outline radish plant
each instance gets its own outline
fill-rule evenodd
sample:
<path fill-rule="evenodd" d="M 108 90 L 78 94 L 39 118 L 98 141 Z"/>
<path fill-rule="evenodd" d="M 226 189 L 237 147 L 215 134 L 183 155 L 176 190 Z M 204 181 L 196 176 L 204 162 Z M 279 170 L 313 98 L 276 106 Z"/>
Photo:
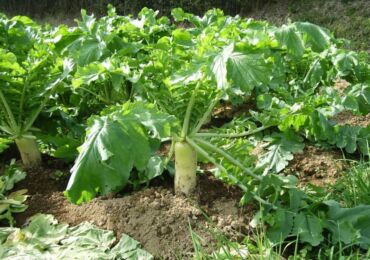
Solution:
<path fill-rule="evenodd" d="M 365 248 L 369 246 L 369 235 L 361 228 L 370 224 L 368 205 L 344 210 L 338 203 L 308 194 L 297 188 L 297 177 L 279 175 L 296 153 L 303 150 L 305 141 L 318 142 L 342 149 L 347 153 L 358 153 L 365 157 L 369 156 L 370 126 L 352 125 L 337 121 L 336 116 L 342 112 L 355 114 L 361 118 L 370 113 L 370 67 L 367 53 L 359 54 L 340 48 L 340 41 L 333 39 L 329 32 L 322 28 L 306 22 L 299 22 L 277 27 L 258 21 L 226 16 L 219 10 L 210 10 L 202 18 L 175 8 L 172 13 L 174 22 L 166 17 L 157 18 L 158 12 L 144 8 L 137 18 L 118 16 L 110 6 L 108 16 L 97 19 L 82 12 L 82 21 L 75 27 L 42 28 L 26 17 L 7 18 L 0 14 L 0 131 L 6 138 L 15 140 L 26 166 L 38 165 L 41 159 L 35 139 L 36 131 L 48 132 L 51 124 L 55 129 L 48 139 L 64 143 L 64 153 L 73 159 L 78 140 L 71 143 L 60 129 L 60 119 L 54 113 L 49 127 L 38 118 L 42 112 L 71 111 L 81 121 L 88 117 L 85 142 L 80 147 L 65 194 L 71 202 L 78 204 L 88 201 L 97 196 L 119 191 L 128 184 L 137 186 L 148 182 L 166 170 L 172 171 L 172 159 L 175 159 L 175 193 L 192 194 L 196 185 L 196 174 L 199 163 L 210 163 L 215 167 L 210 170 L 220 179 L 239 186 L 244 192 L 242 203 L 253 201 L 260 203 L 260 209 L 251 224 L 265 223 L 268 227 L 267 236 L 275 244 L 293 236 L 314 247 L 323 242 L 328 233 L 336 243 L 355 244 Z M 218 124 L 214 121 L 224 106 L 244 105 L 248 110 Z M 161 144 L 171 141 L 171 146 L 166 157 Z M 338 81 L 346 81 L 345 88 L 332 85 Z M 8 140 L 1 139 L 0 151 L 6 147 Z M 66 127 L 70 134 L 73 123 Z M 338 227 L 346 231 L 344 237 Z M 45 109 L 51 102 L 53 107 Z"/>
<path fill-rule="evenodd" d="M 145 8 L 139 13 L 137 19 L 117 15 L 114 7 L 108 5 L 108 15 L 99 19 L 95 18 L 94 15 L 88 15 L 85 9 L 81 11 L 81 21 L 77 21 L 77 26 L 72 28 L 68 28 L 62 25 L 53 32 L 53 36 L 57 50 L 61 53 L 61 55 L 73 60 L 76 64 L 76 70 L 71 81 L 72 91 L 78 94 L 80 102 L 80 106 L 88 105 L 88 109 L 91 116 L 91 109 L 96 111 L 107 106 L 134 100 L 135 91 L 133 85 L 141 75 L 137 68 L 148 62 L 149 53 L 155 46 L 160 38 L 164 35 L 168 35 L 171 28 L 168 18 L 164 17 L 159 19 L 154 19 L 158 12 Z"/>
<path fill-rule="evenodd" d="M 34 124 L 40 114 L 44 109 L 53 94 L 72 69 L 72 63 L 68 60 L 64 61 L 58 58 L 56 54 L 53 50 L 52 44 L 46 41 L 46 36 L 39 26 L 27 17 L 16 17 L 11 20 L 4 18 L 0 20 L 0 29 L 2 36 L 0 39 L 0 82 L 1 86 L 0 93 L 0 130 L 9 138 L 14 140 L 20 153 L 23 163 L 26 167 L 39 165 L 41 161 L 41 156 L 36 141 L 36 139 L 32 132 L 35 131 Z"/>
<path fill-rule="evenodd" d="M 349 107 L 344 100 L 325 91 L 339 74 L 347 73 L 356 82 L 366 81 L 358 63 L 345 68 L 336 61 L 341 52 L 336 49 L 334 41 L 328 31 L 309 23 L 294 23 L 279 29 L 262 22 L 224 16 L 220 10 L 213 10 L 200 17 L 175 9 L 173 15 L 176 22 L 192 24 L 189 28 L 172 28 L 161 32 L 160 37 L 153 38 L 151 27 L 159 29 L 153 12 L 144 11 L 139 28 L 148 28 L 141 31 L 145 48 L 144 63 L 130 64 L 130 69 L 136 76 L 130 83 L 132 87 L 131 102 L 104 110 L 100 117 L 94 117 L 89 121 L 86 140 L 75 163 L 65 195 L 74 203 L 81 203 L 99 195 L 118 191 L 133 181 L 132 176 L 139 176 L 139 182 L 145 182 L 161 174 L 175 153 L 175 192 L 190 194 L 196 184 L 196 170 L 199 161 L 210 162 L 218 168 L 217 176 L 238 185 L 246 194 L 246 200 L 253 198 L 266 206 L 275 201 L 274 196 L 262 198 L 265 183 L 274 182 L 282 185 L 285 181 L 272 174 L 280 172 L 293 157 L 293 153 L 301 151 L 304 147 L 303 138 L 315 138 L 323 140 L 328 136 L 334 138 L 338 147 L 348 146 L 349 153 L 360 149 L 365 155 L 369 137 L 368 127 L 356 132 L 358 137 L 353 143 L 349 136 L 349 131 L 339 126 L 332 128 L 322 120 L 314 121 L 317 110 L 321 117 L 327 119 L 329 108 L 334 108 L 332 115 Z M 222 128 L 209 129 L 205 126 L 221 103 L 237 104 L 245 101 L 258 103 L 254 110 L 249 111 L 248 124 L 235 131 Z M 257 167 L 255 160 L 247 160 L 250 154 L 230 147 L 248 137 L 254 137 L 254 143 L 262 143 L 267 151 L 258 158 Z M 172 144 L 168 158 L 158 155 L 159 144 L 165 140 L 171 140 Z M 138 26 L 138 20 L 122 19 L 118 33 L 126 34 L 125 29 Z M 365 107 L 366 98 L 357 101 Z M 346 135 L 345 142 L 339 140 Z"/>
<path fill-rule="evenodd" d="M 197 139 L 203 138 L 197 134 L 210 117 L 213 110 L 224 97 L 232 86 L 231 82 L 242 87 L 245 93 L 251 92 L 255 85 L 266 83 L 269 79 L 272 63 L 266 60 L 263 53 L 257 54 L 249 54 L 245 51 L 241 52 L 234 46 L 233 39 L 228 39 L 229 43 L 226 47 L 211 46 L 212 42 L 221 44 L 224 39 L 213 38 L 208 41 L 198 40 L 205 35 L 202 28 L 192 34 L 186 30 L 178 29 L 174 30 L 170 36 L 163 37 L 158 41 L 163 45 L 151 54 L 149 62 L 141 67 L 141 77 L 132 85 L 137 93 L 145 93 L 146 99 L 154 104 L 153 108 L 146 112 L 147 116 L 154 112 L 153 118 L 149 121 L 157 128 L 156 117 L 158 112 L 164 116 L 176 118 L 176 124 L 183 127 L 171 127 L 171 132 L 151 131 L 144 139 L 150 139 L 154 137 L 158 140 L 151 143 L 159 143 L 160 139 L 171 137 L 172 143 L 171 155 L 174 150 L 176 161 L 176 168 L 175 187 L 176 191 L 187 194 L 191 192 L 196 184 L 197 154 L 209 157 L 200 146 Z M 147 164 L 135 165 L 134 154 L 138 150 L 131 150 L 131 145 L 127 147 L 130 156 L 124 159 L 121 146 L 116 148 L 107 146 L 102 150 L 101 144 L 106 142 L 101 139 L 114 137 L 104 135 L 114 128 L 112 124 L 102 124 L 99 120 L 95 120 L 89 127 L 87 138 L 72 170 L 72 176 L 66 191 L 66 194 L 72 202 L 80 203 L 89 199 L 99 193 L 103 194 L 120 189 L 128 183 L 130 174 L 133 169 L 140 172 L 145 172 L 155 153 L 147 147 L 140 151 L 141 159 L 147 158 Z M 113 112 L 114 116 L 104 111 L 103 120 L 117 120 L 117 124 L 127 127 L 125 116 L 118 116 L 121 112 L 137 119 L 136 123 L 144 129 L 149 130 L 146 121 L 139 121 L 142 113 L 136 114 L 129 107 L 135 107 L 137 102 L 132 102 Z M 98 182 L 93 184 L 86 181 L 93 174 L 103 185 Z M 215 12 L 209 12 L 208 16 L 213 19 L 222 14 Z M 160 69 L 156 75 L 152 75 L 154 63 Z M 252 171 L 244 167 L 246 173 L 254 177 L 259 178 Z M 125 169 L 112 165 L 128 165 Z M 238 20 L 227 26 L 236 26 Z M 112 174 L 101 174 L 103 170 Z M 151 132 L 160 134 L 152 136 Z M 163 169 L 164 165 L 155 168 Z M 114 181 L 121 178 L 121 182 Z M 201 49 L 207 53 L 202 54 Z"/>

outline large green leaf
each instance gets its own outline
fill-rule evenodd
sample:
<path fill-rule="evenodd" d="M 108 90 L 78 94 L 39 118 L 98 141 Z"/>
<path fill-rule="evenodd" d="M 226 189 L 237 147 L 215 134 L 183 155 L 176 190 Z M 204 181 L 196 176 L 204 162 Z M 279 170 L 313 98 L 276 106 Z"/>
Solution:
<path fill-rule="evenodd" d="M 194 44 L 192 40 L 192 36 L 189 32 L 189 31 L 181 29 L 177 29 L 172 32 L 174 42 L 179 45 L 189 47 L 193 46 Z"/>
<path fill-rule="evenodd" d="M 304 38 L 305 42 L 311 45 L 313 50 L 317 52 L 319 52 L 323 51 L 329 47 L 331 42 L 331 37 L 329 33 L 324 29 L 321 27 L 311 23 L 307 22 L 296 22 L 294 24 L 297 29 L 304 34 Z"/>
<path fill-rule="evenodd" d="M 354 244 L 359 245 L 365 249 L 368 249 L 370 245 L 370 205 L 363 205 L 352 208 L 341 208 L 339 203 L 335 201 L 325 201 L 324 203 L 328 206 L 329 210 L 328 211 L 327 219 L 325 220 L 326 226 L 332 234 L 332 239 L 336 242 L 342 242 L 346 244 Z"/>
<path fill-rule="evenodd" d="M 258 54 L 246 54 L 239 52 L 233 52 L 230 56 L 228 60 L 228 76 L 232 79 L 234 84 L 244 91 L 248 93 L 255 87 L 263 84 L 267 84 L 269 80 L 271 75 L 271 71 L 268 65 L 264 60 L 263 56 Z"/>
<path fill-rule="evenodd" d="M 164 137 L 170 135 L 171 125 L 174 121 L 172 116 L 156 111 L 152 105 L 146 105 L 142 103 L 127 103 L 119 110 L 102 117 L 95 117 L 89 126 L 85 143 L 81 146 L 79 155 L 72 170 L 72 174 L 65 193 L 70 201 L 77 204 L 90 200 L 98 194 L 106 194 L 110 192 L 115 192 L 123 188 L 127 183 L 129 179 L 131 171 L 135 168 L 139 171 L 144 171 L 152 155 L 152 144 L 151 139 Z"/>
<path fill-rule="evenodd" d="M 223 89 L 227 88 L 229 85 L 228 79 L 232 80 L 233 84 L 245 92 L 249 93 L 256 86 L 268 83 L 271 72 L 270 66 L 266 63 L 262 55 L 258 54 L 248 54 L 234 51 L 234 44 L 230 44 L 223 49 L 221 53 L 215 56 L 211 64 L 211 69 L 215 77 L 217 83 L 217 87 Z"/>
<path fill-rule="evenodd" d="M 370 113 L 370 85 L 368 84 L 355 84 L 350 90 L 347 94 L 347 97 L 351 97 L 356 98 L 357 103 L 359 112 L 360 112 L 365 115 L 365 114 Z"/>
<path fill-rule="evenodd" d="M 99 76 L 105 72 L 105 69 L 101 64 L 97 63 L 91 63 L 86 66 L 78 68 L 76 73 L 72 81 L 72 86 L 77 88 L 81 86 L 82 85 L 88 85 L 95 81 L 99 80 Z"/>
<path fill-rule="evenodd" d="M 98 60 L 102 56 L 104 47 L 102 44 L 95 40 L 88 40 L 84 42 L 83 42 L 80 47 L 80 51 L 79 55 L 78 64 L 81 66 L 87 65 L 89 63 Z"/>
<path fill-rule="evenodd" d="M 300 34 L 298 33 L 296 29 L 293 25 L 288 25 L 290 26 L 283 25 L 282 27 L 278 29 L 275 33 L 275 35 L 278 41 L 281 46 L 286 48 L 288 52 L 295 56 L 300 57 L 304 54 L 305 49 L 303 41 Z"/>

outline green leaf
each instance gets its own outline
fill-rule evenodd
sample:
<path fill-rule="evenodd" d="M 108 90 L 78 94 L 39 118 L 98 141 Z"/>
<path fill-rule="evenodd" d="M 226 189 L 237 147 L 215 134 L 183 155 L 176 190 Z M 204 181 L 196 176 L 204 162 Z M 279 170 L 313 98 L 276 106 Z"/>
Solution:
<path fill-rule="evenodd" d="M 309 118 L 309 116 L 301 113 L 296 113 L 298 114 L 293 114 L 287 115 L 283 118 L 278 126 L 281 131 L 285 131 L 293 127 L 294 130 L 298 132 L 302 127 L 304 127 Z"/>
<path fill-rule="evenodd" d="M 144 180 L 148 181 L 156 177 L 161 175 L 164 169 L 164 164 L 163 159 L 159 156 L 155 156 L 151 157 L 148 163 L 145 173 L 145 177 L 141 178 Z"/>
<path fill-rule="evenodd" d="M 353 96 L 347 95 L 342 99 L 342 103 L 345 108 L 345 109 L 354 111 L 358 111 L 359 109 L 359 105 L 356 98 Z"/>
<path fill-rule="evenodd" d="M 317 52 L 321 52 L 323 51 L 330 46 L 331 38 L 330 34 L 324 29 L 321 27 L 308 22 L 298 22 L 294 23 L 294 25 L 297 29 L 299 31 L 303 33 L 305 42 L 311 45 L 313 50 Z"/>
<path fill-rule="evenodd" d="M 95 247 L 99 247 L 102 251 L 109 250 L 112 245 L 115 241 L 114 235 L 112 231 L 102 230 L 89 223 L 84 222 L 76 226 L 69 228 L 68 233 L 68 237 L 61 240 L 61 244 L 65 246 L 82 247 L 80 248 L 91 246 Z"/>
<path fill-rule="evenodd" d="M 266 153 L 261 155 L 258 159 L 257 167 L 265 167 L 265 173 L 272 171 L 276 173 L 280 172 L 282 170 L 287 166 L 289 161 L 293 159 L 293 154 L 299 152 L 303 151 L 304 145 L 300 137 L 290 132 L 285 133 L 275 133 L 269 137 L 263 139 L 269 143 Z"/>
<path fill-rule="evenodd" d="M 26 173 L 22 170 L 16 165 L 15 160 L 12 160 L 10 164 L 6 167 L 4 172 L 2 176 L 0 176 L 0 183 L 1 181 L 0 190 L 1 195 L 5 192 L 13 189 L 15 184 L 20 181 L 26 178 Z"/>
<path fill-rule="evenodd" d="M 258 96 L 257 97 L 257 107 L 260 109 L 267 109 L 271 108 L 273 100 L 273 96 L 269 94 L 263 94 Z"/>
<path fill-rule="evenodd" d="M 150 260 L 154 257 L 147 252 L 139 248 L 139 242 L 138 242 L 125 234 L 123 234 L 120 240 L 111 251 L 111 254 L 115 255 L 116 258 L 121 259 L 127 259 L 131 260 L 142 259 L 146 259 Z"/>
<path fill-rule="evenodd" d="M 78 63 L 81 66 L 83 66 L 95 61 L 99 60 L 103 53 L 101 43 L 95 40 L 86 40 L 81 44 L 80 49 Z"/>
<path fill-rule="evenodd" d="M 355 68 L 358 64 L 358 61 L 354 52 L 342 52 L 332 58 L 333 63 L 337 71 L 338 75 L 338 77 L 342 77 L 347 76 L 353 72 Z"/>
<path fill-rule="evenodd" d="M 269 224 L 270 224 L 266 234 L 269 239 L 273 242 L 276 243 L 280 243 L 284 241 L 288 236 L 290 234 L 293 227 L 293 220 L 294 214 L 291 212 L 285 209 L 281 208 L 278 208 L 274 214 L 269 216 L 270 219 L 268 220 Z"/>
<path fill-rule="evenodd" d="M 294 225 L 292 233 L 298 237 L 301 243 L 302 242 L 306 242 L 312 245 L 313 246 L 318 246 L 324 239 L 323 235 L 322 234 L 323 230 L 323 226 L 322 221 L 321 219 L 315 216 L 311 215 L 307 215 L 304 213 L 300 213 L 295 216 L 294 221 Z"/>
<path fill-rule="evenodd" d="M 194 44 L 192 40 L 192 36 L 187 30 L 181 29 L 177 29 L 173 31 L 172 34 L 174 41 L 176 44 L 184 46 L 189 47 L 193 46 Z"/>
<path fill-rule="evenodd" d="M 0 138 L 0 154 L 6 150 L 12 142 L 11 140 L 4 138 Z"/>
<path fill-rule="evenodd" d="M 211 69 L 215 77 L 217 83 L 217 87 L 220 89 L 224 89 L 228 87 L 227 76 L 227 62 L 232 53 L 234 48 L 233 44 L 230 45 L 224 48 L 222 52 L 214 58 L 213 63 L 212 61 Z"/>
<path fill-rule="evenodd" d="M 345 148 L 346 152 L 350 153 L 354 153 L 357 149 L 357 137 L 361 131 L 361 127 L 357 126 L 354 126 L 347 125 L 343 126 L 338 126 L 339 131 L 336 135 L 336 143 L 337 147 L 341 148 Z"/>
<path fill-rule="evenodd" d="M 358 105 L 359 109 L 359 113 L 360 112 L 365 115 L 366 114 L 370 113 L 370 85 L 366 84 L 357 84 L 353 86 L 347 94 L 348 97 L 352 97 L 356 98 Z"/>
<path fill-rule="evenodd" d="M 289 26 L 284 25 L 276 31 L 275 34 L 276 37 L 281 46 L 286 48 L 288 52 L 295 56 L 300 57 L 304 54 L 305 49 L 302 38 L 293 25 L 289 25 Z"/>
<path fill-rule="evenodd" d="M 271 71 L 269 67 L 266 63 L 261 55 L 257 54 L 244 54 L 239 52 L 235 52 L 230 55 L 228 62 L 228 76 L 232 79 L 234 84 L 244 91 L 248 93 L 256 86 L 267 84 L 270 78 Z"/>
<path fill-rule="evenodd" d="M 0 65 L 0 69 L 1 71 L 5 70 L 9 72 L 15 73 L 19 73 L 21 74 L 25 73 L 25 70 L 18 64 L 17 57 L 16 55 L 10 52 L 7 52 L 7 50 L 3 49 L 0 48 L 0 58 L 1 56 Z"/>
<path fill-rule="evenodd" d="M 326 201 L 324 202 L 328 207 L 328 212 L 326 221 L 326 228 L 329 229 L 332 234 L 332 239 L 336 242 L 342 242 L 346 244 L 351 244 L 360 245 L 363 249 L 368 249 L 370 245 L 370 205 L 363 205 L 352 208 L 341 208 L 339 203 L 334 201 Z"/>
<path fill-rule="evenodd" d="M 6 192 L 13 189 L 16 183 L 22 180 L 26 177 L 26 173 L 19 168 L 16 164 L 14 158 L 10 164 L 5 168 L 4 172 L 0 177 L 0 220 L 6 219 L 12 227 L 14 225 L 15 221 L 12 215 L 14 213 L 24 212 L 27 208 L 27 205 L 24 204 L 28 196 L 26 194 L 28 191 L 25 189 L 15 191 L 8 194 Z"/>
<path fill-rule="evenodd" d="M 80 67 L 78 68 L 76 73 L 73 78 L 72 82 L 72 86 L 76 88 L 80 87 L 82 85 L 88 85 L 95 81 L 99 80 L 99 76 L 105 72 L 105 69 L 101 64 L 97 63 L 90 63 L 90 64 L 84 67 Z"/>
<path fill-rule="evenodd" d="M 173 10 L 172 8 L 171 14 L 176 22 L 181 22 L 185 20 L 187 16 L 186 15 L 186 14 L 182 8 L 174 8 Z"/>
<path fill-rule="evenodd" d="M 126 185 L 130 177 L 130 173 L 134 167 L 140 171 L 145 170 L 151 157 L 152 150 L 150 140 L 152 138 L 161 138 L 169 136 L 174 119 L 170 116 L 155 110 L 153 106 L 144 104 L 140 103 L 127 103 L 120 110 L 101 117 L 95 117 L 88 129 L 85 143 L 81 146 L 79 155 L 71 171 L 72 175 L 67 187 L 65 194 L 71 202 L 79 204 L 90 200 L 98 194 L 104 195 L 108 193 L 118 191 Z"/>
<path fill-rule="evenodd" d="M 58 243 L 67 233 L 68 225 L 62 224 L 57 225 L 58 221 L 51 215 L 47 215 L 37 214 L 29 219 L 30 223 L 24 230 L 25 232 L 29 233 L 28 238 L 37 240 L 41 243 L 45 245 L 49 244 Z"/>

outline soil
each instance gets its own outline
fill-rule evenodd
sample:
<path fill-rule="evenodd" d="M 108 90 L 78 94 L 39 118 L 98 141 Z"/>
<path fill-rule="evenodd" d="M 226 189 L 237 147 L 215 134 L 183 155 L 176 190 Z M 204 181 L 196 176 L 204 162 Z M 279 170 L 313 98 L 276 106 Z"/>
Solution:
<path fill-rule="evenodd" d="M 334 90 L 335 88 L 342 97 L 344 95 L 347 88 L 351 85 L 348 81 L 342 79 L 338 79 L 334 81 Z"/>
<path fill-rule="evenodd" d="M 256 101 L 252 99 L 254 98 L 252 97 L 247 98 L 249 99 L 244 100 L 244 102 L 238 105 L 234 105 L 228 102 L 222 102 L 219 106 L 215 108 L 210 121 L 202 127 L 206 129 L 213 127 L 220 127 L 227 123 L 228 123 L 234 119 L 234 118 L 242 116 L 249 113 L 250 110 L 255 110 L 256 108 Z"/>
<path fill-rule="evenodd" d="M 161 181 L 139 191 L 132 191 L 127 194 L 118 194 L 112 198 L 105 197 L 97 198 L 88 203 L 79 206 L 69 203 L 63 195 L 68 176 L 63 176 L 59 179 L 52 178 L 56 169 L 52 164 L 47 167 L 28 170 L 28 177 L 15 188 L 28 188 L 30 197 L 26 203 L 30 206 L 25 212 L 16 215 L 17 225 L 25 224 L 27 218 L 37 213 L 53 214 L 61 222 L 76 225 L 84 221 L 89 221 L 102 228 L 114 231 L 119 238 L 122 233 L 127 234 L 140 242 L 144 248 L 157 258 L 164 259 L 191 259 L 193 248 L 189 227 L 189 223 L 193 231 L 203 238 L 202 242 L 207 252 L 217 248 L 215 238 L 209 231 L 217 229 L 224 232 L 231 240 L 240 240 L 248 231 L 248 224 L 254 211 L 249 208 L 241 208 L 237 206 L 242 194 L 238 189 L 227 185 L 217 180 L 212 175 L 203 174 L 199 176 L 199 184 L 195 195 L 191 198 L 175 195 L 172 186 L 172 180 L 169 176 L 165 181 Z M 68 172 L 68 168 L 64 168 L 63 172 Z"/>
<path fill-rule="evenodd" d="M 346 167 L 346 165 L 343 160 L 343 155 L 339 151 L 331 150 L 326 150 L 310 145 L 306 145 L 304 152 L 295 154 L 294 158 L 289 164 L 285 171 L 286 173 L 293 174 L 297 174 L 299 179 L 299 185 L 303 187 L 308 184 L 324 187 L 328 184 L 334 184 L 340 175 Z"/>
<path fill-rule="evenodd" d="M 332 118 L 337 124 L 341 125 L 345 125 L 358 126 L 365 127 L 370 126 L 370 114 L 357 116 L 352 114 L 350 111 L 342 111 L 344 112 L 339 113 Z"/>

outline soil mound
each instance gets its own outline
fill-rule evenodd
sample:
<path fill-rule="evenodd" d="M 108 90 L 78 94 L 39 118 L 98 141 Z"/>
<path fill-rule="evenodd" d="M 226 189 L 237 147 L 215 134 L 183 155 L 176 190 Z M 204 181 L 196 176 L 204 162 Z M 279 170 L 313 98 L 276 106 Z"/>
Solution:
<path fill-rule="evenodd" d="M 344 111 L 340 113 L 339 113 L 332 118 L 337 124 L 341 125 L 345 125 L 358 126 L 365 127 L 370 126 L 370 114 L 358 116 L 354 115 L 349 111 Z"/>
<path fill-rule="evenodd" d="M 213 225 L 223 231 L 232 239 L 238 240 L 242 233 L 247 233 L 248 224 L 253 211 L 250 209 L 237 207 L 241 194 L 237 188 L 228 186 L 209 175 L 199 175 L 199 183 L 197 191 L 193 198 L 187 198 L 175 195 L 172 186 L 172 181 L 169 177 L 163 184 L 147 188 L 127 194 L 118 194 L 113 198 L 99 198 L 79 206 L 70 204 L 63 195 L 63 190 L 65 186 L 65 179 L 57 180 L 50 178 L 53 169 L 45 168 L 31 171 L 25 181 L 19 185 L 29 189 L 30 197 L 27 202 L 29 206 L 26 212 L 16 215 L 18 225 L 23 224 L 27 218 L 38 212 L 52 214 L 61 222 L 76 225 L 84 221 L 89 221 L 104 229 L 113 230 L 119 238 L 122 232 L 141 242 L 144 249 L 161 259 L 186 259 L 191 258 L 193 249 L 189 228 L 189 223 L 193 231 L 202 237 L 205 248 L 210 251 L 216 247 L 216 243 L 209 230 Z"/>
<path fill-rule="evenodd" d="M 307 145 L 303 152 L 295 154 L 294 158 L 289 164 L 285 171 L 290 174 L 294 174 L 297 173 L 300 182 L 300 186 L 304 186 L 309 183 L 318 186 L 324 186 L 327 184 L 331 184 L 335 183 L 338 176 L 344 171 L 345 165 L 341 160 L 344 157 L 338 152 L 325 150 L 309 145 Z"/>

